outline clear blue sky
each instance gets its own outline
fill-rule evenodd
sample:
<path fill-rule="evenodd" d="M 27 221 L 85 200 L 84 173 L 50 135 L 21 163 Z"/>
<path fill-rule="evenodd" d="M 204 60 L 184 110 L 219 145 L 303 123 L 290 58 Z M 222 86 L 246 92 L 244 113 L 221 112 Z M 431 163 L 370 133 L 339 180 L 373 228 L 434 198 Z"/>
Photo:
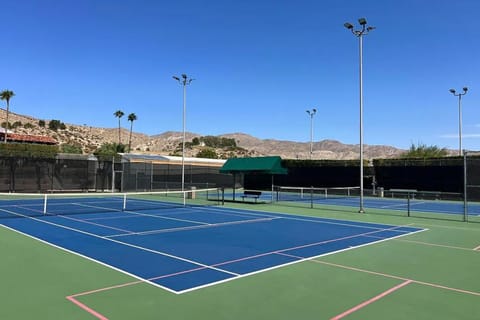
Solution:
<path fill-rule="evenodd" d="M 17 94 L 11 101 L 11 111 L 46 119 L 57 119 L 63 122 L 115 128 L 118 120 L 112 115 L 117 109 L 138 115 L 133 130 L 152 135 L 172 130 L 182 131 L 182 88 L 171 76 L 185 73 L 196 79 L 187 89 L 187 131 L 208 135 L 243 132 L 257 137 L 309 142 L 310 136 L 310 120 L 305 110 L 313 108 L 319 109 L 314 118 L 314 140 L 333 139 L 352 144 L 359 143 L 358 62 L 358 40 L 342 26 L 347 21 L 357 24 L 357 18 L 366 17 L 370 25 L 378 27 L 364 38 L 364 113 L 365 143 L 391 145 L 402 148 L 418 143 L 458 149 L 458 100 L 447 91 L 468 86 L 470 90 L 463 100 L 463 144 L 466 149 L 480 150 L 480 43 L 478 34 L 479 0 L 368 0 L 364 1 L 330 0 L 184 0 L 180 1 L 144 0 L 0 0 L 2 30 L 0 88 L 12 90 Z M 125 115 L 122 119 L 124 127 L 130 127 Z"/>

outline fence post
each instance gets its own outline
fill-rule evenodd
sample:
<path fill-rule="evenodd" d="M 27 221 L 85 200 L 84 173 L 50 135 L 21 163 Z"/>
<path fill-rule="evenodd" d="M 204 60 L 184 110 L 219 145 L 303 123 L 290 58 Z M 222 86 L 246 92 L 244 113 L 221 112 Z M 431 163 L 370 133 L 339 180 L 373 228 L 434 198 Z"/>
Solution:
<path fill-rule="evenodd" d="M 464 169 L 464 210 L 463 221 L 466 222 L 468 217 L 468 207 L 467 188 L 467 151 L 464 150 L 463 152 L 464 158 L 464 165 L 463 163 Z"/>
<path fill-rule="evenodd" d="M 112 194 L 115 190 L 114 191 L 115 186 L 115 172 L 114 168 L 115 164 L 115 156 L 112 156 L 112 177 L 111 184 L 112 182 L 111 190 Z"/>

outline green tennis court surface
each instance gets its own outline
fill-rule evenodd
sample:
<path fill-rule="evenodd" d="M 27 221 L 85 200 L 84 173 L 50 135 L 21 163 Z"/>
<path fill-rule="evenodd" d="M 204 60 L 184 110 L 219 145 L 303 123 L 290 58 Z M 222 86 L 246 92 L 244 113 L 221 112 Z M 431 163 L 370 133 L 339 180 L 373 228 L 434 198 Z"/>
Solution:
<path fill-rule="evenodd" d="M 147 284 L 97 263 L 58 249 L 5 228 L 0 228 L 0 247 L 3 253 L 0 268 L 2 279 L 0 318 L 5 319 L 477 319 L 480 312 L 480 278 L 477 273 L 480 262 L 480 224 L 355 213 L 355 209 L 339 212 L 318 209 L 292 208 L 259 204 L 254 207 L 258 210 L 397 225 L 405 225 L 429 229 L 422 232 L 310 260 L 178 295 Z M 233 207 L 246 208 L 240 204 L 228 204 Z"/>

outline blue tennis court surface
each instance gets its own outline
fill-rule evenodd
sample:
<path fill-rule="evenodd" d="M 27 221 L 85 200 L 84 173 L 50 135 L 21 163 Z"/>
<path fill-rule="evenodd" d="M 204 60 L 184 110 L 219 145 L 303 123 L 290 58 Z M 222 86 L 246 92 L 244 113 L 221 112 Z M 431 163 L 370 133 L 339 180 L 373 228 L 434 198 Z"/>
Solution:
<path fill-rule="evenodd" d="M 216 207 L 181 207 L 177 208 L 109 212 L 67 215 L 42 215 L 29 217 L 0 219 L 1 225 L 93 260 L 175 293 L 181 293 L 309 259 L 315 257 L 361 246 L 421 231 L 419 228 L 347 221 Z M 3 206 L 0 202 L 0 212 L 12 213 L 15 208 Z"/>

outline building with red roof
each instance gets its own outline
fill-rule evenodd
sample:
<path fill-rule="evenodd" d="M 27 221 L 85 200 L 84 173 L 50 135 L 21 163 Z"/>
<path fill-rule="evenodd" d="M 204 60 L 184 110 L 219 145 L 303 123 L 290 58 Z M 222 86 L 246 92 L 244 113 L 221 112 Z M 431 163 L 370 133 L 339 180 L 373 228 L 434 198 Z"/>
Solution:
<path fill-rule="evenodd" d="M 55 145 L 59 143 L 54 139 L 50 137 L 46 136 L 29 135 L 21 134 L 17 134 L 8 132 L 7 135 L 7 142 L 22 143 L 32 143 L 36 144 Z M 0 141 L 4 142 L 5 138 L 5 133 L 0 131 Z"/>

